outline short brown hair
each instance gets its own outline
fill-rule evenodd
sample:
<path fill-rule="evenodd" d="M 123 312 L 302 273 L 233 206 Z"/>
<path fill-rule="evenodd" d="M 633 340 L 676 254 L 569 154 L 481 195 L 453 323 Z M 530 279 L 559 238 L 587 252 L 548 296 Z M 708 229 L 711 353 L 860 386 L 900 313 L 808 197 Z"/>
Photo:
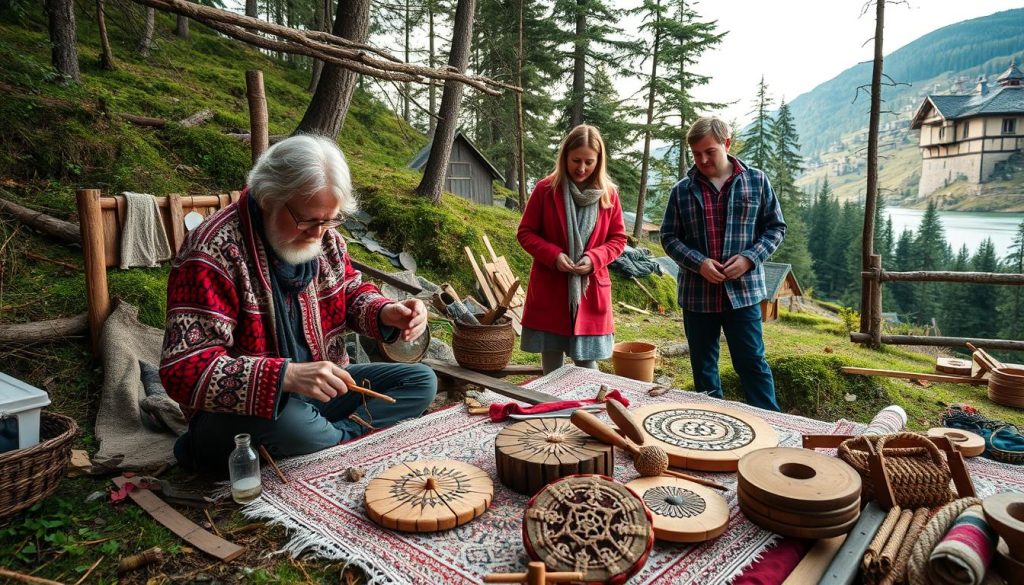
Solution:
<path fill-rule="evenodd" d="M 712 135 L 718 143 L 723 144 L 730 138 L 730 128 L 724 121 L 717 117 L 713 116 L 698 118 L 691 126 L 687 134 L 687 143 L 691 146 L 708 135 Z"/>

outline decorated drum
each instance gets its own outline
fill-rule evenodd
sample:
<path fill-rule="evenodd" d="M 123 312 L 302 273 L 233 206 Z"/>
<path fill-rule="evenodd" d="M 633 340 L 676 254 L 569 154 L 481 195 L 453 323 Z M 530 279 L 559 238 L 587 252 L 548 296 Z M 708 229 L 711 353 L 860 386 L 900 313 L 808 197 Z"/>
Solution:
<path fill-rule="evenodd" d="M 565 418 L 540 418 L 524 420 L 510 425 L 501 430 L 495 439 L 495 457 L 498 478 L 504 485 L 517 492 L 531 496 L 551 481 L 570 475 L 585 473 L 614 476 L 614 448 L 588 436 Z"/>

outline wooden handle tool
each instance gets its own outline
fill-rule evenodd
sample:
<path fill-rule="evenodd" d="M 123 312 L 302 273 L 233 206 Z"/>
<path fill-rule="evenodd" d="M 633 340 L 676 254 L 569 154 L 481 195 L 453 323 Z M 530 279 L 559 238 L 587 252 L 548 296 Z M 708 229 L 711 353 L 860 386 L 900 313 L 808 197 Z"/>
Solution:
<path fill-rule="evenodd" d="M 607 409 L 608 415 L 622 433 L 637 445 L 643 445 L 645 440 L 645 436 L 639 424 L 626 407 L 616 400 L 607 400 Z"/>
<path fill-rule="evenodd" d="M 625 450 L 635 456 L 639 453 L 639 449 L 617 433 L 609 426 L 594 415 L 584 410 L 576 410 L 570 417 L 570 421 L 578 428 L 597 440 Z"/>
<path fill-rule="evenodd" d="M 376 392 L 372 390 L 355 385 L 348 385 L 348 390 L 356 392 L 372 398 L 377 398 L 392 404 L 396 403 L 395 399 L 389 396 Z"/>

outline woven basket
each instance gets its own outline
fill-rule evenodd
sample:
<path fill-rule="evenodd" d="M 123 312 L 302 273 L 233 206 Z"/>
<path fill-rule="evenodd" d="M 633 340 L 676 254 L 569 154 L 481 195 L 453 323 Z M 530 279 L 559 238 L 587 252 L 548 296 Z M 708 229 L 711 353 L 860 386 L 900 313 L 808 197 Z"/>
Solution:
<path fill-rule="evenodd" d="M 42 412 L 40 426 L 40 443 L 34 446 L 0 454 L 0 520 L 4 519 L 26 509 L 55 491 L 64 475 L 71 457 L 72 441 L 78 433 L 78 426 L 73 419 L 59 414 Z"/>
<path fill-rule="evenodd" d="M 503 319 L 500 323 L 489 325 L 471 325 L 456 321 L 454 327 L 452 347 L 455 358 L 459 365 L 465 368 L 485 372 L 495 372 L 505 368 L 508 364 L 515 346 L 515 332 L 509 319 Z"/>
<path fill-rule="evenodd" d="M 856 469 L 862 477 L 862 499 L 873 499 L 875 495 L 869 461 L 868 444 L 879 454 L 892 486 L 894 503 L 904 508 L 935 507 L 948 503 L 955 497 L 950 487 L 951 475 L 949 468 L 939 448 L 923 435 L 907 432 L 885 435 L 854 437 L 843 442 L 839 448 L 839 457 Z M 900 448 L 885 448 L 886 441 L 902 440 L 920 444 L 920 447 Z"/>

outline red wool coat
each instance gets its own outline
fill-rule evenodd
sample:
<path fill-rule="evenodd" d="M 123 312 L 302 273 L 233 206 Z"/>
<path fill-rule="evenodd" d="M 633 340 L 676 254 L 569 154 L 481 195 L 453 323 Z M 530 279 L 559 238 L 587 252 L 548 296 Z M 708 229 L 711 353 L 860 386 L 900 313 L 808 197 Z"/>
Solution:
<path fill-rule="evenodd" d="M 619 197 L 616 191 L 611 192 L 611 208 L 599 208 L 598 218 L 591 236 L 585 247 L 585 253 L 593 263 L 594 268 L 581 301 L 573 331 L 568 308 L 568 274 L 557 270 L 554 263 L 560 253 L 567 253 L 567 231 L 562 188 L 553 188 L 549 176 L 538 183 L 529 199 L 517 232 L 517 238 L 520 244 L 533 258 L 522 324 L 532 329 L 566 336 L 575 335 L 606 335 L 614 332 L 611 298 L 611 285 L 607 265 L 621 254 L 627 241 Z"/>

